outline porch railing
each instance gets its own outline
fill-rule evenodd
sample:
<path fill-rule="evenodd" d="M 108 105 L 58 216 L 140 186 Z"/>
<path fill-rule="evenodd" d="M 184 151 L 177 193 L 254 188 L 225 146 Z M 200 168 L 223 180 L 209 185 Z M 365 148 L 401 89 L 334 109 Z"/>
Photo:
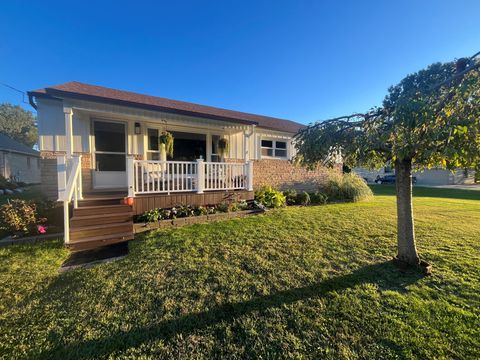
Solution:
<path fill-rule="evenodd" d="M 239 163 L 228 163 L 206 162 L 201 159 L 192 162 L 178 161 L 166 161 L 134 160 L 132 156 L 127 159 L 127 171 L 129 196 L 133 196 L 143 194 L 185 192 L 192 192 L 203 193 L 204 191 L 225 190 L 252 190 L 253 186 L 253 162 Z"/>
<path fill-rule="evenodd" d="M 66 244 L 70 243 L 69 224 L 69 204 L 72 199 L 74 203 L 74 208 L 78 208 L 78 200 L 82 200 L 83 196 L 81 166 L 81 155 L 73 155 L 69 157 L 62 155 L 57 157 L 58 194 L 58 201 L 62 201 L 64 205 L 64 239 Z"/>

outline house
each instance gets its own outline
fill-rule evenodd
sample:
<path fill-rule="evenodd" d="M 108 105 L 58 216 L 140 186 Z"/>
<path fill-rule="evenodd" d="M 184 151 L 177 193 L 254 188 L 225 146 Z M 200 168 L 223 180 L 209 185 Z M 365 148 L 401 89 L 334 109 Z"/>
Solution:
<path fill-rule="evenodd" d="M 324 169 L 310 170 L 294 166 L 291 160 L 294 155 L 293 136 L 303 125 L 296 122 L 118 90 L 76 82 L 62 84 L 28 92 L 30 102 L 37 111 L 42 184 L 47 195 L 64 202 L 65 208 L 66 243 L 73 249 L 82 249 L 125 240 L 131 238 L 131 216 L 156 207 L 169 207 L 181 204 L 199 205 L 220 203 L 228 193 L 242 199 L 252 199 L 254 188 L 268 184 L 281 188 L 295 187 L 305 189 L 315 187 L 325 176 Z M 173 136 L 173 156 L 167 158 L 165 147 L 159 141 L 159 136 L 167 132 Z M 133 207 L 119 206 L 119 198 L 125 196 L 134 198 Z M 68 204 L 73 200 L 73 216 L 69 221 Z M 120 214 L 113 216 L 112 210 Z"/>
<path fill-rule="evenodd" d="M 29 184 L 33 184 L 40 183 L 40 153 L 37 151 L 5 135 L 0 133 L 0 173 L 5 179 L 10 179 L 16 182 L 23 182 Z"/>

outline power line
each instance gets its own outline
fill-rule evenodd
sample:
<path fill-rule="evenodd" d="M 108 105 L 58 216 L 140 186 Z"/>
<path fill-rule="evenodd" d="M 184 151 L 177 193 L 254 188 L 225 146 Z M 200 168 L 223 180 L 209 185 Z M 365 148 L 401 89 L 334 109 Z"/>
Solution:
<path fill-rule="evenodd" d="M 26 104 L 29 102 L 25 101 L 26 92 L 12 86 L 6 83 L 2 82 L 0 82 L 0 86 L 1 85 L 9 89 L 17 92 L 21 94 L 22 94 L 22 102 Z"/>

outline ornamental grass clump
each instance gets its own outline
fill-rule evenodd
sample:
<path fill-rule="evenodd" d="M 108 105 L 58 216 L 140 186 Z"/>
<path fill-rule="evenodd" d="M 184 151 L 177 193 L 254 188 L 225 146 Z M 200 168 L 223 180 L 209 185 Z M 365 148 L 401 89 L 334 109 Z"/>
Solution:
<path fill-rule="evenodd" d="M 342 174 L 331 172 L 325 185 L 321 186 L 320 191 L 327 196 L 329 200 L 336 201 L 351 201 L 355 202 L 359 201 L 368 200 L 373 197 L 373 193 L 365 181 L 360 177 L 354 173 Z"/>

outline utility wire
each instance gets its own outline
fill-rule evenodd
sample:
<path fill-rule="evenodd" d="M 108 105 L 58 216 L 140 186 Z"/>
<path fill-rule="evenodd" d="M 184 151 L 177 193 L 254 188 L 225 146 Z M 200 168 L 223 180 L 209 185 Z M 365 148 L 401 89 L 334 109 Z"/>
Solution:
<path fill-rule="evenodd" d="M 22 94 L 22 102 L 26 104 L 29 102 L 25 101 L 26 92 L 18 89 L 6 83 L 2 82 L 0 82 L 0 86 L 1 85 L 9 89 L 17 92 L 21 94 Z"/>

